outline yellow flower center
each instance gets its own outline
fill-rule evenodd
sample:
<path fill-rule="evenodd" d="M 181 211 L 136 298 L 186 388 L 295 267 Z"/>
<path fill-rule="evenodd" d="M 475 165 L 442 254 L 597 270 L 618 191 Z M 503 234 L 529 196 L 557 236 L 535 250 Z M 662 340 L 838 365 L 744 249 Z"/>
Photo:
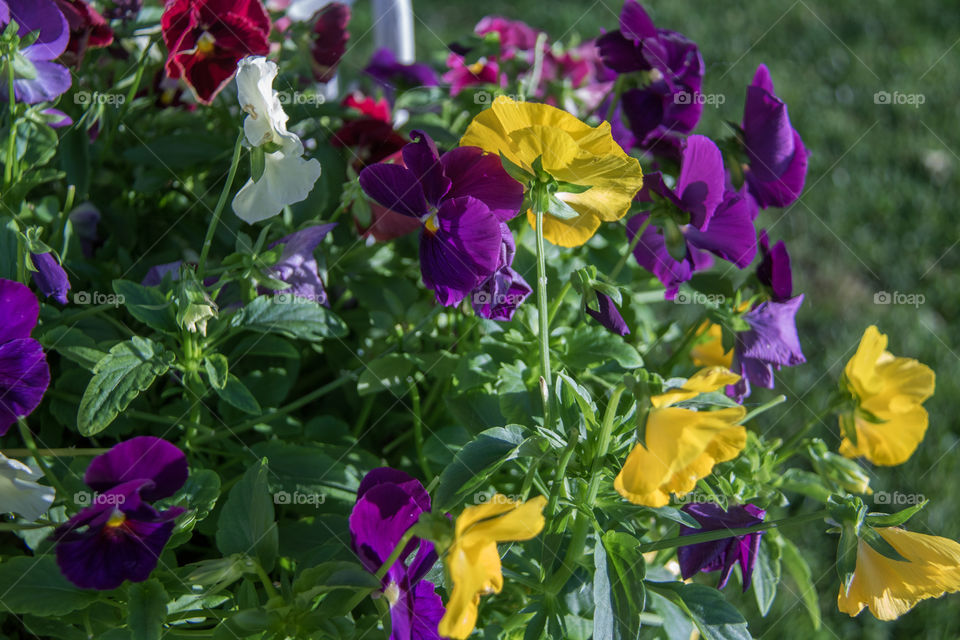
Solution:
<path fill-rule="evenodd" d="M 111 528 L 115 528 L 120 526 L 124 524 L 126 519 L 126 515 L 118 510 L 113 514 L 106 524 L 106 527 Z"/>
<path fill-rule="evenodd" d="M 428 215 L 424 221 L 424 224 L 428 232 L 432 233 L 436 233 L 439 228 L 439 221 L 436 213 Z"/>
<path fill-rule="evenodd" d="M 384 589 L 383 594 L 391 608 L 398 602 L 400 595 L 400 591 L 397 582 L 391 581 L 389 585 Z"/>
<path fill-rule="evenodd" d="M 199 54 L 205 55 L 210 54 L 214 51 L 215 45 L 215 39 L 208 31 L 204 31 L 198 39 L 197 42 L 196 49 Z"/>
<path fill-rule="evenodd" d="M 474 75 L 479 75 L 482 71 L 484 67 L 483 61 L 478 61 L 468 66 L 467 69 Z"/>

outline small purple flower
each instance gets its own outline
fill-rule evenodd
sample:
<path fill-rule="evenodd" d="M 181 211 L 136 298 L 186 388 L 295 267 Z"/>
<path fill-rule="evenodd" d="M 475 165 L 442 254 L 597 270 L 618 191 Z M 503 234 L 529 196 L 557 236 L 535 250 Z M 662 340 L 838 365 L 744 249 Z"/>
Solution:
<path fill-rule="evenodd" d="M 430 498 L 420 482 L 402 471 L 384 467 L 372 470 L 364 478 L 359 486 L 357 500 L 349 519 L 353 548 L 365 568 L 373 573 L 379 570 L 409 528 L 416 524 L 421 514 L 430 510 Z M 431 542 L 417 538 L 413 538 L 383 578 L 383 594 L 390 606 L 391 618 L 391 640 L 440 640 L 437 628 L 445 610 L 433 584 L 423 578 L 436 562 L 437 554 Z"/>
<path fill-rule="evenodd" d="M 16 100 L 28 104 L 53 101 L 71 87 L 71 77 L 67 68 L 54 62 L 65 51 L 70 40 L 70 32 L 66 18 L 53 0 L 0 0 L 0 31 L 13 19 L 19 26 L 18 34 L 21 38 L 34 31 L 39 31 L 39 37 L 34 43 L 19 52 L 22 63 L 32 65 L 34 72 L 31 77 L 17 77 L 14 81 L 14 92 Z M 0 98 L 8 100 L 7 82 L 1 82 L 0 87 Z"/>
<path fill-rule="evenodd" d="M 435 292 L 436 301 L 443 306 L 455 306 L 500 268 L 503 242 L 500 223 L 516 217 L 522 204 L 523 188 L 504 171 L 498 158 L 475 147 L 458 147 L 440 157 L 433 141 L 424 132 L 414 131 L 410 136 L 415 141 L 402 148 L 403 165 L 379 163 L 366 167 L 359 176 L 360 184 L 366 194 L 381 205 L 397 213 L 417 218 L 423 223 L 420 242 L 421 273 L 426 286 Z"/>
<path fill-rule="evenodd" d="M 106 18 L 113 20 L 117 19 L 126 22 L 136 17 L 140 11 L 142 6 L 142 0 L 109 0 L 108 7 L 104 13 Z"/>
<path fill-rule="evenodd" d="M 640 147 L 674 156 L 680 136 L 687 134 L 695 128 L 701 116 L 703 105 L 700 94 L 704 72 L 704 63 L 696 44 L 677 32 L 657 28 L 637 0 L 626 0 L 620 15 L 620 30 L 605 34 L 596 41 L 605 65 L 620 74 L 640 72 L 645 76 L 644 86 L 626 90 L 621 97 L 621 106 Z"/>
<path fill-rule="evenodd" d="M 121 443 L 91 461 L 84 478 L 88 486 L 98 493 L 90 504 L 54 531 L 57 562 L 64 576 L 80 588 L 110 590 L 119 587 L 124 581 L 139 582 L 146 580 L 157 565 L 159 556 L 171 535 L 177 518 L 184 510 L 181 506 L 159 511 L 147 503 L 171 496 L 184 485 L 188 474 L 186 457 L 177 447 L 164 440 L 150 436 L 141 436 Z"/>
<path fill-rule="evenodd" d="M 732 370 L 743 377 L 735 384 L 726 388 L 727 395 L 739 401 L 750 395 L 752 384 L 772 389 L 774 385 L 774 371 L 784 366 L 796 366 L 805 362 L 798 336 L 795 317 L 804 298 L 803 294 L 783 302 L 768 301 L 761 303 L 742 317 L 750 325 L 750 330 L 737 333 L 732 366 Z"/>
<path fill-rule="evenodd" d="M 29 288 L 18 282 L 0 279 L 0 436 L 4 435 L 17 420 L 30 414 L 40 403 L 50 381 L 50 372 L 42 347 L 39 342 L 29 337 L 39 318 L 39 303 Z"/>
<path fill-rule="evenodd" d="M 284 237 L 271 245 L 271 249 L 279 244 L 283 244 L 284 248 L 280 258 L 271 270 L 271 275 L 291 286 L 282 292 L 301 298 L 310 300 L 322 305 L 327 305 L 327 297 L 323 283 L 318 272 L 318 264 L 313 252 L 326 236 L 336 225 L 336 223 L 312 226 Z"/>
<path fill-rule="evenodd" d="M 595 310 L 587 306 L 585 312 L 592 317 L 611 332 L 621 336 L 627 336 L 630 332 L 626 323 L 612 299 L 599 291 L 595 290 L 598 305 L 598 309 Z"/>
<path fill-rule="evenodd" d="M 172 282 L 178 281 L 181 266 L 184 262 L 181 260 L 177 260 L 172 262 L 155 265 L 148 270 L 141 282 L 142 285 L 151 287 L 158 286 L 169 276 Z"/>
<path fill-rule="evenodd" d="M 421 63 L 405 64 L 398 62 L 393 52 L 387 48 L 381 48 L 374 53 L 364 72 L 374 78 L 378 83 L 391 90 L 398 87 L 405 88 L 437 86 L 439 82 L 435 71 L 427 65 Z"/>
<path fill-rule="evenodd" d="M 697 573 L 721 570 L 718 588 L 722 589 L 726 586 L 734 565 L 740 562 L 744 592 L 749 588 L 763 531 L 679 547 L 677 553 L 682 577 L 687 580 Z M 766 512 L 752 504 L 730 506 L 726 512 L 718 505 L 711 503 L 690 503 L 681 508 L 702 526 L 698 530 L 681 525 L 681 535 L 690 535 L 719 530 L 744 528 L 762 524 Z"/>
<path fill-rule="evenodd" d="M 790 256 L 783 241 L 778 241 L 771 250 L 766 230 L 760 230 L 760 247 L 762 259 L 757 268 L 757 276 L 761 283 L 770 288 L 774 302 L 784 302 L 792 296 L 792 278 Z"/>
<path fill-rule="evenodd" d="M 484 318 L 501 321 L 511 321 L 517 307 L 532 293 L 532 289 L 524 279 L 511 267 L 516 251 L 515 242 L 509 227 L 504 223 L 500 224 L 502 239 L 500 260 L 497 270 L 471 293 L 471 301 L 476 314 Z"/>
<path fill-rule="evenodd" d="M 776 96 L 769 71 L 762 63 L 758 68 L 751 84 L 747 89 L 744 117 L 742 122 L 743 142 L 749 165 L 745 172 L 746 184 L 760 207 L 765 208 L 773 206 L 784 207 L 794 202 L 802 192 L 807 171 L 808 153 L 799 134 L 791 125 L 786 104 Z"/>
<path fill-rule="evenodd" d="M 67 273 L 51 252 L 37 254 L 31 253 L 31 260 L 37 271 L 32 271 L 33 282 L 45 297 L 52 298 L 61 304 L 67 304 L 67 293 L 71 288 Z"/>
<path fill-rule="evenodd" d="M 86 258 L 92 258 L 95 251 L 101 243 L 98 233 L 98 226 L 102 216 L 99 211 L 91 202 L 85 202 L 76 207 L 68 216 L 74 233 L 80 241 L 81 251 Z"/>
<path fill-rule="evenodd" d="M 647 174 L 638 201 L 654 202 L 654 210 L 662 215 L 647 226 L 633 252 L 638 264 L 655 275 L 665 286 L 667 299 L 673 299 L 680 284 L 690 279 L 694 272 L 711 267 L 713 261 L 705 250 L 731 262 L 742 269 L 751 263 L 756 253 L 756 234 L 747 201 L 739 194 L 725 190 L 725 177 L 721 152 L 709 138 L 695 134 L 686 140 L 682 149 L 680 173 L 675 188 L 670 190 L 659 172 Z M 627 222 L 627 234 L 631 241 L 652 213 L 640 213 Z M 664 205 L 669 212 L 663 217 Z"/>

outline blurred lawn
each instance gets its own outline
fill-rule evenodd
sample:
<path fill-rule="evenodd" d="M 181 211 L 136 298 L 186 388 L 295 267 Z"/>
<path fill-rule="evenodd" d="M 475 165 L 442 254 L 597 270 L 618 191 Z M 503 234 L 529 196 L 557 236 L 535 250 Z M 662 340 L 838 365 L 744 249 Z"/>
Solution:
<path fill-rule="evenodd" d="M 741 119 L 744 89 L 761 61 L 770 67 L 778 94 L 789 104 L 792 121 L 813 153 L 803 199 L 786 210 L 766 212 L 759 220 L 775 239 L 785 239 L 794 259 L 795 290 L 807 294 L 798 322 L 808 365 L 784 372 L 778 384 L 789 400 L 765 425 L 770 434 L 789 434 L 820 408 L 867 325 L 874 323 L 890 336 L 890 349 L 897 355 L 917 357 L 937 371 L 937 395 L 927 403 L 931 416 L 927 437 L 907 465 L 874 471 L 873 489 L 926 495 L 933 503 L 909 524 L 914 530 L 960 539 L 960 509 L 954 494 L 960 474 L 958 410 L 949 408 L 960 395 L 960 343 L 954 338 L 960 330 L 960 226 L 957 221 L 960 108 L 954 94 L 960 78 L 960 15 L 954 3 L 934 1 L 856 3 L 816 0 L 756 2 L 737 8 L 722 2 L 677 3 L 661 0 L 645 3 L 657 26 L 678 30 L 698 43 L 707 64 L 704 92 L 724 94 L 727 102 L 716 109 L 707 106 L 698 132 L 725 136 L 723 121 Z M 854 620 L 837 612 L 833 538 L 809 531 L 792 534 L 807 549 L 825 615 L 820 634 L 813 634 L 796 595 L 782 588 L 767 619 L 758 618 L 752 596 L 737 603 L 750 619 L 754 636 L 788 638 L 960 638 L 959 595 L 919 604 L 913 612 L 894 624 L 877 623 L 867 612 Z M 522 20 L 549 33 L 551 39 L 587 38 L 616 27 L 620 4 L 609 0 L 555 0 L 548 2 L 415 0 L 418 52 L 436 56 L 443 44 L 469 31 L 482 16 L 495 13 Z M 364 6 L 359 8 L 354 22 L 351 63 L 361 64 L 373 43 Z M 926 296 L 921 306 L 874 304 L 874 294 L 883 291 Z M 921 106 L 875 104 L 874 93 L 922 94 L 926 101 Z M 819 433 L 834 447 L 838 441 L 836 425 L 830 422 Z M 726 595 L 737 602 L 734 588 Z"/>

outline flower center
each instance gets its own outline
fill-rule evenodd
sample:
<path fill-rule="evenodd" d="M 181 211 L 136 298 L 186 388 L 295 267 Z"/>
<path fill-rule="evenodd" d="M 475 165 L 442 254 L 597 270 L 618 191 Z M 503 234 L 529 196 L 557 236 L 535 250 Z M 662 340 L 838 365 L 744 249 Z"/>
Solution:
<path fill-rule="evenodd" d="M 391 581 L 388 586 L 384 589 L 383 593 L 391 608 L 398 602 L 400 595 L 399 587 L 395 581 Z"/>
<path fill-rule="evenodd" d="M 472 64 L 467 66 L 468 71 L 475 76 L 480 74 L 484 68 L 484 64 L 483 59 Z"/>
<path fill-rule="evenodd" d="M 215 39 L 208 31 L 204 31 L 198 39 L 196 47 L 197 52 L 202 55 L 207 55 L 213 53 L 215 46 Z"/>
<path fill-rule="evenodd" d="M 124 513 L 118 510 L 116 510 L 111 517 L 107 522 L 105 526 L 112 529 L 119 527 L 125 523 L 126 517 Z"/>
<path fill-rule="evenodd" d="M 431 213 L 424 217 L 423 222 L 428 232 L 432 233 L 436 233 L 439 228 L 439 221 L 436 213 Z"/>

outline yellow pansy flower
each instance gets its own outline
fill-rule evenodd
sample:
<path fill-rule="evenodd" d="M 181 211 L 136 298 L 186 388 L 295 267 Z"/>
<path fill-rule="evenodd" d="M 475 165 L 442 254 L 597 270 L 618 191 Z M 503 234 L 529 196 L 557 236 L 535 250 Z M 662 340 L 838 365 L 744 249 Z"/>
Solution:
<path fill-rule="evenodd" d="M 838 597 L 838 610 L 856 617 L 865 606 L 879 620 L 893 620 L 907 612 L 920 600 L 937 597 L 960 590 L 960 544 L 947 538 L 911 532 L 899 528 L 889 527 L 874 530 L 909 563 L 886 557 L 875 550 L 864 540 L 858 540 L 856 564 L 853 578 L 845 594 L 842 585 Z"/>
<path fill-rule="evenodd" d="M 496 545 L 501 542 L 529 540 L 539 534 L 545 523 L 542 511 L 547 501 L 541 495 L 524 502 L 510 500 L 498 493 L 488 503 L 466 508 L 456 521 L 454 540 L 444 557 L 448 577 L 453 586 L 446 611 L 439 625 L 438 632 L 442 636 L 454 639 L 467 638 L 474 629 L 481 595 L 500 592 L 503 585 L 500 558 Z"/>
<path fill-rule="evenodd" d="M 697 337 L 701 339 L 690 351 L 690 356 L 695 366 L 720 366 L 730 370 L 732 365 L 733 355 L 733 349 L 724 352 L 722 340 L 722 331 L 721 326 L 706 320 L 697 330 Z"/>
<path fill-rule="evenodd" d="M 921 404 L 934 393 L 935 375 L 930 368 L 914 359 L 897 357 L 886 351 L 887 337 L 871 325 L 864 333 L 856 353 L 847 364 L 845 370 L 846 386 L 855 398 L 858 407 L 840 417 L 841 425 L 856 431 L 856 444 L 849 438 L 844 438 L 839 449 L 840 453 L 850 458 L 862 456 L 878 465 L 894 465 L 906 462 L 923 438 L 928 424 L 928 414 Z"/>
<path fill-rule="evenodd" d="M 738 424 L 747 414 L 742 405 L 713 411 L 698 411 L 672 406 L 702 393 L 716 391 L 739 380 L 739 376 L 721 367 L 711 367 L 700 371 L 689 379 L 681 388 L 669 390 L 650 399 L 653 406 L 646 420 L 644 444 L 638 443 L 628 456 L 621 471 L 614 481 L 614 487 L 623 497 L 635 504 L 661 508 L 669 503 L 671 493 L 681 496 L 693 490 L 698 480 L 710 474 L 715 464 L 732 459 L 737 456 L 746 444 L 746 429 Z"/>
<path fill-rule="evenodd" d="M 544 213 L 544 237 L 553 244 L 565 247 L 583 246 L 594 234 L 602 221 L 615 221 L 623 218 L 644 181 L 638 160 L 629 156 L 613 139 L 608 121 L 592 128 L 566 111 L 544 104 L 514 101 L 501 95 L 485 110 L 474 118 L 460 142 L 461 146 L 475 146 L 495 154 L 501 154 L 528 173 L 535 174 L 533 164 L 540 157 L 543 170 L 557 181 L 589 188 L 579 193 L 559 191 L 554 195 L 575 212 L 576 216 L 563 219 Z M 528 221 L 535 228 L 535 214 L 528 210 Z"/>

